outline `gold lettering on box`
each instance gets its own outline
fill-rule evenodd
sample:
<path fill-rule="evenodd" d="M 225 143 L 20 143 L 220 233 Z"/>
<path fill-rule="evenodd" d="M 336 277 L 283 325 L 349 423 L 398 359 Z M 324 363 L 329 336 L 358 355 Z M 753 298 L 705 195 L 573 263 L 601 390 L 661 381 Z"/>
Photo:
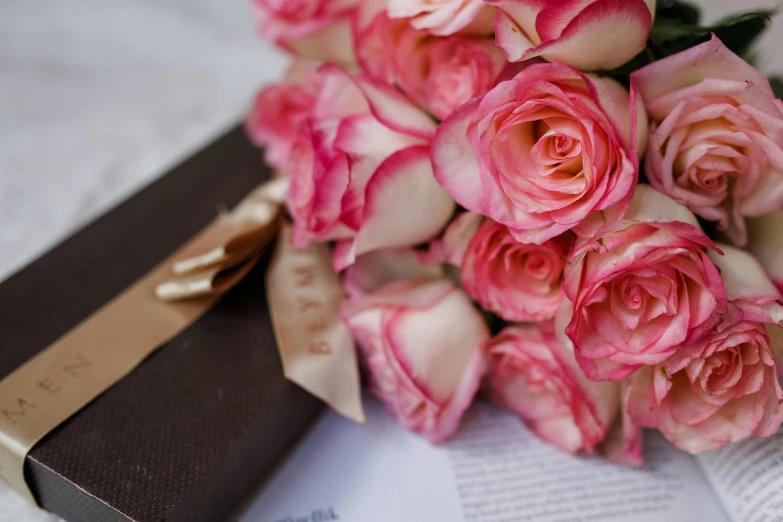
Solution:
<path fill-rule="evenodd" d="M 55 395 L 62 390 L 62 386 L 58 385 L 52 381 L 48 378 L 43 378 L 37 383 L 38 387 L 46 391 L 51 395 Z"/>
<path fill-rule="evenodd" d="M 79 369 L 80 370 L 91 367 L 90 361 L 84 357 L 76 353 L 75 361 L 74 363 L 68 364 L 63 365 L 63 370 L 73 376 L 78 378 L 80 375 Z"/>
<path fill-rule="evenodd" d="M 18 398 L 17 403 L 18 409 L 16 410 L 7 409 L 0 410 L 0 412 L 6 420 L 15 425 L 18 424 L 20 417 L 25 417 L 29 409 L 36 409 L 37 407 L 35 404 L 23 398 Z"/>

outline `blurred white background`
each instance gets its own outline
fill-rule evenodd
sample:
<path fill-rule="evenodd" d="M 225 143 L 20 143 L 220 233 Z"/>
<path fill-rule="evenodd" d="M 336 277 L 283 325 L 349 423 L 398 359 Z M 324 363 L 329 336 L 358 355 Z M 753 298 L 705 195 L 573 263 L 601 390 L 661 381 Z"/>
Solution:
<path fill-rule="evenodd" d="M 255 34 L 248 0 L 1 0 L 0 9 L 0 225 L 0 281 L 73 230 L 107 209 L 242 118 L 258 85 L 277 77 L 285 65 L 285 57 L 265 45 Z"/>
<path fill-rule="evenodd" d="M 281 75 L 286 59 L 256 38 L 248 0 L 1 0 L 0 5 L 0 281 L 76 230 L 242 119 L 258 86 Z M 37 510 L 0 485 L 0 522 L 51 522 L 59 519 Z M 761 41 L 759 66 L 766 72 L 783 72 L 783 14 Z M 702 6 L 708 22 L 737 10 L 778 6 L 779 0 L 691 0 Z"/>

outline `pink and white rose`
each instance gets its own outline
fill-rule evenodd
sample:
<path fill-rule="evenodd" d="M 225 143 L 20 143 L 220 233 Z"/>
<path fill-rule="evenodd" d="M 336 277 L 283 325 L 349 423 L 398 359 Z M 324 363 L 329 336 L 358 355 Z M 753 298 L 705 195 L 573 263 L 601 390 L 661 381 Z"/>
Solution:
<path fill-rule="evenodd" d="M 325 65 L 317 73 L 320 88 L 314 106 L 291 155 L 292 162 L 287 169 L 292 177 L 287 203 L 294 222 L 292 238 L 295 245 L 303 246 L 312 241 L 338 241 L 335 260 L 336 268 L 342 269 L 350 265 L 358 255 L 381 248 L 409 246 L 426 241 L 439 233 L 449 221 L 454 209 L 454 202 L 435 180 L 429 158 L 429 144 L 436 126 L 433 121 L 392 87 L 361 75 L 351 75 L 333 65 Z"/>
<path fill-rule="evenodd" d="M 783 420 L 783 393 L 776 374 L 775 350 L 783 350 L 783 346 L 773 346 L 770 340 L 771 330 L 780 331 L 780 324 L 783 319 L 783 307 L 779 304 L 780 294 L 751 255 L 727 245 L 719 245 L 725 255 L 710 254 L 723 277 L 729 302 L 728 313 L 722 315 L 720 325 L 699 341 L 681 348 L 668 360 L 658 365 L 645 367 L 632 377 L 629 401 L 629 411 L 634 420 L 644 426 L 657 428 L 680 449 L 693 453 L 706 451 L 750 437 L 768 437 L 776 434 Z"/>
<path fill-rule="evenodd" d="M 343 319 L 357 343 L 369 372 L 369 387 L 403 426 L 422 435 L 434 443 L 442 442 L 455 432 L 464 413 L 470 405 L 478 389 L 485 370 L 484 343 L 491 337 L 481 315 L 465 294 L 446 279 L 421 278 L 389 283 L 369 293 L 360 293 L 344 302 L 342 310 Z"/>
<path fill-rule="evenodd" d="M 610 79 L 586 76 L 562 64 L 536 64 L 526 68 L 511 80 L 502 82 L 486 94 L 463 105 L 451 114 L 439 127 L 433 146 L 432 157 L 436 179 L 465 208 L 488 217 L 508 227 L 512 235 L 521 242 L 540 244 L 573 228 L 592 213 L 613 206 L 619 213 L 629 204 L 638 178 L 638 161 L 635 146 L 646 141 L 646 122 L 641 103 L 633 102 L 628 92 L 618 83 Z"/>
<path fill-rule="evenodd" d="M 250 140 L 256 145 L 265 149 L 265 160 L 271 166 L 278 169 L 289 166 L 291 151 L 300 132 L 300 127 L 308 118 L 316 100 L 317 88 L 316 80 L 312 76 L 314 69 L 312 63 L 298 59 L 289 68 L 283 81 L 270 84 L 261 89 L 256 96 L 252 109 L 245 122 L 245 131 Z"/>
<path fill-rule="evenodd" d="M 745 217 L 756 217 L 779 211 L 783 206 L 783 102 L 776 100 L 767 78 L 728 49 L 716 36 L 710 41 L 654 63 L 634 73 L 631 80 L 643 97 L 652 122 L 645 171 L 653 186 L 688 207 L 699 216 L 718 223 L 718 228 L 726 231 L 732 242 L 741 246 L 747 242 Z"/>
<path fill-rule="evenodd" d="M 618 385 L 620 390 L 620 411 L 608 433 L 600 449 L 601 454 L 611 462 L 630 467 L 640 467 L 644 464 L 643 431 L 642 427 L 632 419 L 628 411 L 628 398 L 630 394 L 630 389 L 627 381 L 620 381 Z"/>
<path fill-rule="evenodd" d="M 410 23 L 415 29 L 427 30 L 433 34 L 440 36 L 446 36 L 459 32 L 488 35 L 493 33 L 494 10 L 482 0 L 388 0 L 388 15 L 393 18 L 411 18 Z"/>
<path fill-rule="evenodd" d="M 568 234 L 554 238 L 541 245 L 518 242 L 509 232 L 507 227 L 472 213 L 464 213 L 448 227 L 443 239 L 446 258 L 460 268 L 460 276 L 465 291 L 485 309 L 508 321 L 517 322 L 534 322 L 553 318 L 565 297 L 562 287 L 563 273 L 573 238 Z"/>
<path fill-rule="evenodd" d="M 578 69 L 588 71 L 603 69 L 613 69 L 626 63 L 645 48 L 655 14 L 655 0 L 589 0 L 569 1 L 547 0 L 485 0 L 489 4 L 496 6 L 498 10 L 495 29 L 497 43 L 505 50 L 508 60 L 512 62 L 524 61 L 536 57 L 542 57 L 549 61 L 563 63 Z"/>
<path fill-rule="evenodd" d="M 720 274 L 703 249 L 714 248 L 714 244 L 702 231 L 692 213 L 666 196 L 645 185 L 639 185 L 631 205 L 622 219 L 610 219 L 604 224 L 598 214 L 585 226 L 596 224 L 588 238 L 578 238 L 565 271 L 564 291 L 574 306 L 573 316 L 565 331 L 576 347 L 577 360 L 587 376 L 598 380 L 623 378 L 643 366 L 663 363 L 684 344 L 692 344 L 705 336 L 717 323 L 716 313 L 726 311 L 726 295 Z"/>
<path fill-rule="evenodd" d="M 493 38 L 458 35 L 446 37 L 435 37 L 426 31 L 414 29 L 407 19 L 390 19 L 383 9 L 378 14 L 366 13 L 368 3 L 361 6 L 356 25 L 357 59 L 363 70 L 370 75 L 400 87 L 411 98 L 439 119 L 443 119 L 457 107 L 475 97 L 485 93 L 495 86 L 508 67 L 502 50 L 495 45 Z"/>
<path fill-rule="evenodd" d="M 355 62 L 351 26 L 351 20 L 354 10 L 361 0 L 252 0 L 258 27 L 263 37 L 288 51 L 306 58 L 322 61 L 331 61 L 343 64 L 349 64 Z"/>
<path fill-rule="evenodd" d="M 617 413 L 620 402 L 618 383 L 589 381 L 576 364 L 572 347 L 562 342 L 555 334 L 552 322 L 507 327 L 487 344 L 488 368 L 485 387 L 493 401 L 517 414 L 537 436 L 567 452 L 591 452 L 604 440 Z"/>
<path fill-rule="evenodd" d="M 390 283 L 415 279 L 436 279 L 445 277 L 444 265 L 437 263 L 427 263 L 422 254 L 412 249 L 399 248 L 401 249 L 392 249 L 376 250 L 360 256 L 356 259 L 355 263 L 345 270 L 343 276 L 343 286 L 348 296 L 357 297 L 370 294 Z"/>
<path fill-rule="evenodd" d="M 778 212 L 758 218 L 751 218 L 747 222 L 748 235 L 749 239 L 747 249 L 751 253 L 759 260 L 770 278 L 780 291 L 783 292 L 783 212 Z"/>

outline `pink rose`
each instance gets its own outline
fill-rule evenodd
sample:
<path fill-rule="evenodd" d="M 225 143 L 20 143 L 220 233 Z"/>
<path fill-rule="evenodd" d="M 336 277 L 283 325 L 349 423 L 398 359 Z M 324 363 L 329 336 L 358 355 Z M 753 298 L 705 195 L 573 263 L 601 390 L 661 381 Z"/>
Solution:
<path fill-rule="evenodd" d="M 643 440 L 643 431 L 641 426 L 632 419 L 628 411 L 629 386 L 626 381 L 620 381 L 620 413 L 615 420 L 607 435 L 605 440 L 600 449 L 601 454 L 611 462 L 622 465 L 633 467 L 641 467 L 644 463 Z"/>
<path fill-rule="evenodd" d="M 577 1 L 535 0 L 486 0 L 488 4 L 496 5 L 498 12 L 495 27 L 496 41 L 505 51 L 509 61 L 516 62 L 540 56 L 549 61 L 563 63 L 581 70 L 613 69 L 626 63 L 645 48 L 647 39 L 652 26 L 655 10 L 655 0 L 585 0 Z"/>
<path fill-rule="evenodd" d="M 734 54 L 714 36 L 711 41 L 654 63 L 634 73 L 631 80 L 643 97 L 652 122 L 645 171 L 653 187 L 688 207 L 699 216 L 718 223 L 719 228 L 726 231 L 736 245 L 746 244 L 745 216 L 755 217 L 781 210 L 783 201 L 783 102 L 776 100 L 767 79 L 746 62 Z"/>
<path fill-rule="evenodd" d="M 245 123 L 245 131 L 251 141 L 256 145 L 265 149 L 266 163 L 275 168 L 283 168 L 290 163 L 289 157 L 295 141 L 299 134 L 300 126 L 309 116 L 316 99 L 317 87 L 316 82 L 310 80 L 313 70 L 312 65 L 302 60 L 296 60 L 289 69 L 284 80 L 264 87 L 258 93 L 250 113 Z"/>
<path fill-rule="evenodd" d="M 572 257 L 565 270 L 564 292 L 574 306 L 573 316 L 565 332 L 575 344 L 577 360 L 588 377 L 599 380 L 623 378 L 642 366 L 662 363 L 676 352 L 681 345 L 694 342 L 708 333 L 715 325 L 715 312 L 725 312 L 726 297 L 721 276 L 703 249 L 715 246 L 701 230 L 694 216 L 684 207 L 645 185 L 639 185 L 631 205 L 622 220 L 613 219 L 603 226 L 596 226 L 591 237 L 578 239 L 572 251 Z M 597 214 L 592 221 L 601 220 Z"/>
<path fill-rule="evenodd" d="M 618 83 L 609 79 L 586 76 L 562 64 L 538 64 L 529 66 L 511 80 L 499 84 L 483 97 L 468 102 L 452 113 L 438 129 L 431 154 L 437 180 L 462 206 L 505 225 L 520 242 L 540 244 L 575 227 L 590 214 L 615 204 L 619 212 L 629 204 L 638 176 L 638 165 L 635 143 L 645 142 L 646 126 L 640 104 L 632 103 L 628 92 Z"/>
<path fill-rule="evenodd" d="M 426 278 L 427 279 L 436 279 L 446 276 L 442 264 L 427 264 L 420 253 L 412 249 L 387 249 L 383 250 L 376 250 L 358 257 L 353 265 L 347 268 L 344 273 L 343 282 L 346 293 L 353 298 L 369 294 L 392 282 Z"/>
<path fill-rule="evenodd" d="M 561 287 L 563 273 L 572 239 L 570 235 L 559 236 L 540 245 L 521 243 L 510 234 L 507 227 L 472 213 L 464 213 L 447 230 L 444 236 L 445 252 L 450 262 L 460 267 L 460 275 L 465 291 L 485 309 L 494 313 L 508 321 L 517 322 L 533 322 L 553 318 L 565 296 Z"/>
<path fill-rule="evenodd" d="M 306 58 L 322 61 L 330 61 L 346 64 L 355 62 L 351 30 L 351 17 L 360 0 L 252 0 L 258 26 L 263 37 L 288 51 Z"/>
<path fill-rule="evenodd" d="M 492 400 L 517 414 L 537 436 L 567 452 L 574 453 L 581 451 L 591 452 L 604 440 L 618 410 L 619 402 L 619 384 L 614 382 L 595 382 L 587 379 L 576 364 L 572 348 L 557 340 L 551 323 L 508 327 L 490 341 L 487 346 L 489 365 L 486 380 L 486 387 Z"/>
<path fill-rule="evenodd" d="M 433 443 L 441 442 L 454 433 L 464 412 L 470 405 L 478 389 L 485 367 L 482 345 L 490 336 L 480 312 L 474 308 L 466 295 L 445 279 L 433 280 L 427 278 L 392 282 L 368 294 L 357 295 L 344 302 L 342 310 L 343 318 L 356 340 L 369 371 L 369 387 L 404 427 L 421 434 Z"/>
<path fill-rule="evenodd" d="M 390 19 L 384 10 L 376 15 L 362 12 L 357 19 L 366 19 L 368 23 L 357 22 L 355 39 L 357 43 L 357 59 L 365 72 L 388 83 L 397 85 L 416 102 L 438 118 L 443 119 L 457 107 L 475 97 L 484 94 L 496 85 L 507 66 L 503 52 L 494 43 L 494 39 L 458 35 L 441 38 L 434 37 L 425 31 L 414 29 L 407 19 Z M 363 3 L 361 10 L 367 9 Z"/>
<path fill-rule="evenodd" d="M 779 325 L 783 318 L 783 309 L 778 302 L 780 295 L 753 257 L 746 253 L 728 246 L 720 245 L 726 255 L 709 254 L 723 275 L 729 302 L 728 313 L 723 315 L 721 324 L 700 341 L 678 350 L 673 357 L 661 364 L 644 368 L 631 378 L 630 415 L 643 426 L 657 428 L 679 448 L 692 453 L 706 451 L 750 437 L 769 437 L 777 432 L 783 420 L 783 393 L 776 375 L 775 355 L 772 348 L 768 331 L 780 329 Z"/>
<path fill-rule="evenodd" d="M 429 143 L 436 126 L 431 119 L 390 86 L 362 76 L 352 76 L 335 66 L 327 65 L 318 70 L 320 87 L 315 104 L 291 155 L 293 160 L 288 169 L 292 177 L 287 203 L 294 222 L 293 239 L 295 245 L 302 246 L 313 240 L 324 241 L 338 240 L 335 263 L 339 270 L 349 266 L 358 255 L 380 248 L 407 246 L 426 241 L 440 232 L 448 222 L 454 210 L 454 202 L 435 180 L 429 158 Z"/>
<path fill-rule="evenodd" d="M 494 9 L 489 6 L 482 0 L 388 0 L 388 15 L 393 18 L 413 18 L 410 22 L 415 29 L 428 30 L 433 34 L 441 36 L 449 35 L 459 32 L 488 35 L 493 33 Z"/>
<path fill-rule="evenodd" d="M 778 212 L 761 217 L 748 220 L 747 224 L 749 240 L 747 247 L 748 251 L 758 258 L 770 278 L 780 291 L 783 292 L 783 232 L 783 212 Z"/>

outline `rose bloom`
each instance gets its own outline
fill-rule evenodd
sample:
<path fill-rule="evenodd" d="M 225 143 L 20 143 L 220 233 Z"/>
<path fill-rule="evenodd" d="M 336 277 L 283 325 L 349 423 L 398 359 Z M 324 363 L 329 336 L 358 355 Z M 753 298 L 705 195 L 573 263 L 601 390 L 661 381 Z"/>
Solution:
<path fill-rule="evenodd" d="M 575 453 L 580 451 L 591 452 L 604 440 L 618 410 L 619 402 L 619 384 L 614 382 L 595 382 L 587 379 L 576 364 L 572 347 L 564 344 L 556 337 L 551 323 L 534 324 L 507 327 L 487 344 L 488 368 L 485 387 L 493 401 L 517 414 L 537 436 L 565 451 Z"/>
<path fill-rule="evenodd" d="M 263 37 L 288 51 L 306 58 L 322 61 L 331 61 L 346 64 L 355 62 L 351 29 L 351 18 L 360 0 L 252 0 L 258 27 Z"/>
<path fill-rule="evenodd" d="M 783 233 L 783 212 L 778 212 L 758 218 L 750 218 L 747 223 L 749 241 L 746 249 L 757 258 L 765 269 L 769 277 L 781 292 L 783 292 Z"/>
<path fill-rule="evenodd" d="M 776 100 L 767 79 L 746 62 L 734 54 L 714 36 L 711 41 L 654 63 L 634 73 L 631 80 L 643 97 L 652 122 L 645 171 L 653 187 L 687 206 L 699 216 L 718 223 L 718 228 L 726 231 L 732 242 L 743 246 L 747 240 L 744 218 L 760 216 L 783 209 L 783 102 Z"/>
<path fill-rule="evenodd" d="M 320 88 L 310 116 L 295 144 L 287 170 L 292 177 L 287 203 L 294 222 L 292 241 L 299 247 L 313 241 L 338 241 L 335 260 L 338 270 L 349 266 L 358 255 L 380 248 L 407 246 L 426 241 L 439 233 L 449 221 L 454 209 L 454 202 L 435 180 L 429 158 L 429 142 L 436 124 L 392 87 L 360 75 L 350 75 L 334 65 L 326 65 L 318 70 Z"/>
<path fill-rule="evenodd" d="M 482 345 L 490 336 L 481 314 L 471 303 L 468 297 L 447 280 L 426 278 L 391 282 L 369 293 L 357 295 L 344 302 L 342 310 L 343 319 L 357 343 L 369 373 L 369 388 L 404 427 L 421 434 L 433 443 L 439 443 L 454 433 L 464 412 L 470 405 L 479 387 L 485 368 Z"/>
<path fill-rule="evenodd" d="M 618 383 L 620 390 L 620 411 L 608 433 L 600 449 L 601 454 L 608 460 L 613 463 L 631 467 L 640 467 L 644 465 L 643 437 L 643 428 L 632 419 L 628 411 L 626 399 L 629 395 L 629 386 L 624 380 Z"/>
<path fill-rule="evenodd" d="M 783 393 L 776 375 L 775 352 L 768 333 L 780 329 L 779 323 L 783 320 L 783 309 L 778 302 L 780 295 L 751 254 L 721 244 L 725 256 L 710 254 L 723 276 L 729 301 L 729 312 L 723 316 L 721 324 L 698 342 L 682 348 L 670 359 L 656 366 L 645 367 L 632 377 L 629 401 L 630 414 L 643 426 L 656 427 L 679 448 L 692 453 L 707 451 L 750 437 L 768 437 L 776 434 L 783 420 Z"/>
<path fill-rule="evenodd" d="M 720 274 L 703 249 L 715 246 L 702 231 L 692 213 L 666 196 L 645 185 L 639 185 L 631 205 L 623 218 L 595 227 L 590 237 L 577 239 L 565 272 L 564 291 L 574 306 L 573 316 L 565 331 L 576 346 L 577 360 L 588 377 L 599 380 L 623 378 L 642 366 L 661 363 L 673 355 L 683 343 L 694 343 L 716 325 L 715 313 L 726 311 L 726 296 Z M 600 221 L 599 214 L 592 221 Z"/>
<path fill-rule="evenodd" d="M 638 164 L 635 144 L 645 142 L 646 126 L 640 104 L 632 103 L 628 92 L 618 83 L 609 79 L 586 76 L 562 64 L 538 64 L 529 66 L 511 80 L 500 83 L 483 97 L 468 102 L 452 113 L 439 128 L 433 145 L 432 158 L 436 177 L 442 186 L 464 207 L 505 225 L 520 242 L 540 244 L 575 227 L 590 214 L 614 205 L 619 213 L 628 205 L 638 178 Z"/>
<path fill-rule="evenodd" d="M 449 35 L 459 32 L 488 35 L 493 33 L 494 9 L 489 6 L 482 0 L 388 0 L 388 15 L 393 18 L 412 18 L 410 23 L 415 29 L 427 30 L 433 34 L 441 36 Z"/>
<path fill-rule="evenodd" d="M 313 73 L 313 65 L 305 60 L 297 59 L 289 68 L 283 81 L 268 85 L 261 89 L 257 95 L 250 113 L 245 123 L 246 134 L 254 144 L 265 149 L 265 158 L 267 163 L 274 168 L 281 168 L 289 164 L 289 157 L 301 125 L 308 118 L 316 99 L 317 89 L 316 81 L 310 77 Z"/>
<path fill-rule="evenodd" d="M 457 35 L 446 37 L 435 37 L 425 31 L 413 28 L 407 19 L 390 19 L 385 11 L 374 14 L 367 11 L 372 3 L 362 4 L 356 26 L 357 58 L 360 65 L 365 72 L 388 83 L 396 85 L 415 101 L 439 119 L 443 119 L 457 107 L 475 97 L 484 94 L 497 84 L 501 76 L 507 69 L 507 63 L 502 50 L 495 45 L 492 38 Z"/>
<path fill-rule="evenodd" d="M 568 234 L 550 240 L 541 245 L 521 243 L 512 237 L 506 226 L 485 219 L 480 215 L 468 212 L 463 214 L 448 227 L 443 239 L 446 256 L 451 263 L 459 267 L 461 280 L 465 291 L 485 309 L 508 321 L 519 322 L 533 322 L 553 318 L 564 298 L 564 293 L 561 287 L 563 273 L 572 239 Z"/>
<path fill-rule="evenodd" d="M 579 2 L 567 2 L 548 0 L 485 0 L 489 4 L 496 6 L 498 10 L 495 29 L 497 43 L 504 49 L 509 61 L 516 62 L 536 57 L 542 57 L 549 61 L 561 63 L 586 71 L 616 68 L 626 63 L 645 48 L 647 39 L 652 26 L 655 10 L 655 0 L 583 0 Z"/>
<path fill-rule="evenodd" d="M 423 278 L 434 279 L 440 278 L 445 276 L 443 265 L 438 263 L 426 263 L 423 255 L 412 249 L 401 248 L 376 250 L 360 256 L 356 259 L 355 263 L 346 269 L 343 275 L 343 286 L 348 296 L 355 297 L 369 294 L 392 282 Z"/>

